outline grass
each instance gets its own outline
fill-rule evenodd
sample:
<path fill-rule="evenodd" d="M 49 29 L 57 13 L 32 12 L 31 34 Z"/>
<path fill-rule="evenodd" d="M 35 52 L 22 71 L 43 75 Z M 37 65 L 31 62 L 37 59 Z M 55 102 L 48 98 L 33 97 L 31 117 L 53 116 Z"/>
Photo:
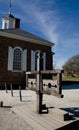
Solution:
<path fill-rule="evenodd" d="M 79 77 L 63 77 L 62 80 L 65 81 L 79 81 Z"/>
<path fill-rule="evenodd" d="M 79 83 L 79 77 L 64 77 L 63 75 L 62 80 L 63 81 L 78 81 Z M 54 76 L 53 79 L 56 80 L 57 78 L 57 76 Z"/>

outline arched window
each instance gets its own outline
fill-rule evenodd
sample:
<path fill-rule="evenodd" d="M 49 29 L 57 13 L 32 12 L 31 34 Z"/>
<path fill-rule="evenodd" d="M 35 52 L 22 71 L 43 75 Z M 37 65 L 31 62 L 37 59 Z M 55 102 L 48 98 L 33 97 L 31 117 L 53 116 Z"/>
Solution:
<path fill-rule="evenodd" d="M 27 69 L 27 49 L 24 49 L 24 51 L 21 47 L 17 47 L 13 48 L 10 46 L 9 45 L 8 54 L 8 70 L 14 72 L 20 72 L 28 70 Z"/>
<path fill-rule="evenodd" d="M 4 24 L 3 29 L 8 29 L 8 25 L 9 25 L 8 21 L 5 21 Z"/>
<path fill-rule="evenodd" d="M 37 59 L 38 49 L 37 51 L 31 50 L 31 71 L 33 71 L 37 70 Z M 46 70 L 46 52 L 43 52 L 42 55 L 42 63 L 40 67 L 41 67 L 41 70 Z"/>
<path fill-rule="evenodd" d="M 20 71 L 22 67 L 21 68 L 22 64 L 22 53 L 21 49 L 17 48 L 14 50 L 13 61 L 13 70 L 19 70 Z"/>

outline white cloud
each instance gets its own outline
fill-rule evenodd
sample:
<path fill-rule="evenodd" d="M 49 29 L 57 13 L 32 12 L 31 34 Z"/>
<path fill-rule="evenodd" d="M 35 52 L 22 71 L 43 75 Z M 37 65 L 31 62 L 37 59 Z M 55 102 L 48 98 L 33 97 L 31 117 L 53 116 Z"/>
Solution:
<path fill-rule="evenodd" d="M 19 2 L 17 6 L 19 6 L 20 13 L 18 14 L 25 23 L 26 25 L 26 23 L 31 26 L 31 25 L 38 29 L 46 38 L 52 42 L 57 43 L 58 43 L 58 34 L 56 33 L 57 23 L 55 20 L 56 14 L 55 16 L 56 12 L 53 10 L 47 9 L 47 11 L 42 8 L 42 6 L 36 6 L 40 4 L 39 0 L 38 2 L 34 2 L 32 5 L 30 2 L 24 1 L 26 2 L 20 1 Z M 50 0 L 49 2 L 47 2 L 45 1 L 46 4 L 49 3 L 50 6 L 50 2 L 53 4 L 53 1 Z"/>
<path fill-rule="evenodd" d="M 52 18 L 52 22 L 51 24 L 50 12 L 45 13 L 47 12 L 38 12 L 36 13 L 35 14 L 35 15 L 37 19 L 38 25 L 39 23 L 39 28 L 46 37 L 51 41 L 57 43 L 58 42 L 57 40 L 58 38 L 57 39 L 58 36 L 56 32 L 55 33 L 56 25 L 53 21 L 53 20 Z M 49 19 L 49 20 L 48 21 L 48 19 Z"/>
<path fill-rule="evenodd" d="M 42 8 L 39 4 L 39 6 L 37 6 L 39 3 L 39 1 L 32 4 L 29 3 L 31 2 L 25 2 L 25 3 L 21 1 L 20 0 L 18 4 L 19 8 L 17 8 L 21 10 L 19 11 L 23 13 L 18 14 L 19 18 L 20 16 L 21 18 L 25 24 L 28 24 L 29 26 L 33 26 L 33 30 L 34 29 L 40 30 L 38 31 L 40 32 L 50 41 L 55 43 L 56 44 L 55 47 L 55 51 L 56 51 L 58 47 L 58 52 L 56 52 L 54 60 L 54 63 L 56 63 L 56 68 L 61 68 L 62 64 L 64 64 L 64 63 L 66 59 L 67 58 L 62 57 L 64 58 L 61 58 L 59 50 L 59 47 L 61 50 L 59 43 L 60 45 L 61 43 L 63 47 L 67 46 L 66 45 L 66 44 L 62 44 L 64 43 L 66 42 L 67 43 L 67 41 L 63 40 L 64 39 L 64 36 L 63 39 L 58 30 L 59 26 L 63 23 L 62 22 L 58 16 L 56 11 L 54 10 L 48 9 L 47 7 L 47 10 Z M 62 43 L 61 42 L 60 44 L 60 40 L 59 37 L 61 37 L 62 41 Z M 50 2 L 49 5 L 50 7 Z"/>

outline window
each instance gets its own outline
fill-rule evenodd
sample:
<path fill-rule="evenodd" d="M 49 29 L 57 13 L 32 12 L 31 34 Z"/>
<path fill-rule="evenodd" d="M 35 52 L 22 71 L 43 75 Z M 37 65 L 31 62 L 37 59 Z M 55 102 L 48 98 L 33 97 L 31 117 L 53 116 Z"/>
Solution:
<path fill-rule="evenodd" d="M 3 29 L 8 29 L 8 25 L 9 25 L 8 21 L 4 21 L 4 24 Z"/>
<path fill-rule="evenodd" d="M 31 50 L 31 71 L 37 70 L 37 57 L 38 51 Z M 46 52 L 43 52 L 42 55 L 42 63 L 40 67 L 41 67 L 41 70 L 46 70 Z"/>
<path fill-rule="evenodd" d="M 22 72 L 20 71 L 26 71 L 27 67 L 27 49 L 22 50 L 20 47 L 14 47 L 16 48 L 9 47 L 8 54 L 8 69 L 9 71 L 13 71 L 20 72 L 18 71 Z"/>
<path fill-rule="evenodd" d="M 4 20 L 2 23 L 2 29 L 6 29 L 13 28 L 13 20 L 11 19 L 7 20 Z"/>
<path fill-rule="evenodd" d="M 14 51 L 13 62 L 13 70 L 21 70 L 22 58 L 22 51 L 20 49 L 16 48 Z"/>

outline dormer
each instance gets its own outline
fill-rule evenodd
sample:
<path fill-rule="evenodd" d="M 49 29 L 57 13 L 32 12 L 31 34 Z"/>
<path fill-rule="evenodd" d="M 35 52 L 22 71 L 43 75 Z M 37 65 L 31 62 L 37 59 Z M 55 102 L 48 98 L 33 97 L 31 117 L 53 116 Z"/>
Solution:
<path fill-rule="evenodd" d="M 2 29 L 8 29 L 15 28 L 19 28 L 20 26 L 20 19 L 16 18 L 12 15 L 10 14 L 5 15 L 2 19 Z"/>

